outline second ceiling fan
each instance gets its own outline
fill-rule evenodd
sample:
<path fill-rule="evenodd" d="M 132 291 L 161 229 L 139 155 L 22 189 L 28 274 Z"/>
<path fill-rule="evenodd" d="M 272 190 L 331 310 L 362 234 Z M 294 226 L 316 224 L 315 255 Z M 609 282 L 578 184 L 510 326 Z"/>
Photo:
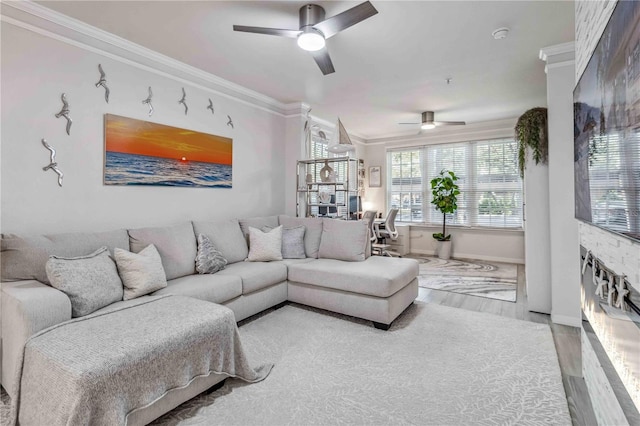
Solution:
<path fill-rule="evenodd" d="M 403 125 L 420 125 L 422 130 L 427 130 L 435 128 L 437 126 L 463 125 L 466 125 L 466 122 L 462 121 L 435 121 L 435 115 L 433 111 L 426 111 L 421 113 L 421 123 L 397 123 Z"/>
<path fill-rule="evenodd" d="M 367 1 L 325 20 L 325 11 L 323 7 L 315 4 L 308 4 L 301 7 L 299 11 L 299 30 L 258 27 L 235 25 L 233 27 L 234 31 L 257 33 L 297 39 L 297 43 L 302 49 L 310 51 L 315 61 L 324 75 L 334 73 L 335 69 L 325 45 L 325 40 L 333 36 L 339 32 L 356 24 L 378 13 L 370 2 Z"/>

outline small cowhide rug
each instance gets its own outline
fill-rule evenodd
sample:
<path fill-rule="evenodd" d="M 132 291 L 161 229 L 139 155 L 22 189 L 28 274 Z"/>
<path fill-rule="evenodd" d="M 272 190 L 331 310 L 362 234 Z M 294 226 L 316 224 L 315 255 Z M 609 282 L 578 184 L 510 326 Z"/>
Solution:
<path fill-rule="evenodd" d="M 423 255 L 410 255 L 420 262 L 419 283 L 420 287 L 466 294 L 512 302 L 516 302 L 517 276 L 517 264 L 455 259 L 444 260 L 434 257 Z"/>

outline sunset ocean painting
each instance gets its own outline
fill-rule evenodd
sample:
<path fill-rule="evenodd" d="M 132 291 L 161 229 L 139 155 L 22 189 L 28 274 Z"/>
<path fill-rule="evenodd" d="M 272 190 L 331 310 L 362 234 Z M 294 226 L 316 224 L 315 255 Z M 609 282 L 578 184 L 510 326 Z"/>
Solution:
<path fill-rule="evenodd" d="M 152 185 L 167 186 L 232 188 L 232 139 L 109 114 L 105 114 L 105 156 L 104 185 Z"/>

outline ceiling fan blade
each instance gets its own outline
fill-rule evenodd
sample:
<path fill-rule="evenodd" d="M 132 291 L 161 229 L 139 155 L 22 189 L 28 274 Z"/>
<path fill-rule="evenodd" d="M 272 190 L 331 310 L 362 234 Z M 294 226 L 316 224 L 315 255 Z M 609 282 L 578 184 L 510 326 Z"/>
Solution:
<path fill-rule="evenodd" d="M 319 30 L 324 34 L 325 38 L 329 38 L 341 31 L 362 21 L 378 13 L 374 6 L 368 1 L 363 3 L 327 19 L 312 26 Z"/>
<path fill-rule="evenodd" d="M 437 126 L 457 125 L 466 125 L 466 122 L 462 121 L 434 121 L 433 124 Z"/>
<path fill-rule="evenodd" d="M 422 123 L 410 123 L 405 122 L 401 123 L 397 123 L 400 125 L 419 125 Z"/>
<path fill-rule="evenodd" d="M 234 31 L 254 33 L 270 35 L 285 37 L 290 38 L 297 38 L 301 31 L 297 30 L 281 29 L 274 28 L 256 27 L 248 26 L 234 25 L 233 28 Z"/>
<path fill-rule="evenodd" d="M 323 75 L 327 75 L 335 72 L 330 56 L 326 47 L 321 50 L 310 52 L 323 74 Z"/>

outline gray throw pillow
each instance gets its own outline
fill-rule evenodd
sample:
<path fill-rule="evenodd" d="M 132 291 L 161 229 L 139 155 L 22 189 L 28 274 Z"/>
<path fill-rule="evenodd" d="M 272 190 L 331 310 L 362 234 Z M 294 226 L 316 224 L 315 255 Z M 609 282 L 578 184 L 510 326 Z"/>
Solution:
<path fill-rule="evenodd" d="M 260 229 L 249 227 L 250 244 L 250 248 L 248 256 L 246 260 L 251 262 L 282 260 L 282 254 L 281 250 L 282 244 L 282 226 L 279 226 L 268 232 L 262 232 Z"/>
<path fill-rule="evenodd" d="M 366 258 L 366 248 L 369 243 L 368 230 L 368 224 L 364 221 L 348 221 L 336 219 L 324 219 L 322 235 L 318 257 L 323 258 L 350 261 L 364 261 Z"/>
<path fill-rule="evenodd" d="M 318 252 L 321 240 L 323 224 L 323 220 L 320 218 L 304 218 L 281 215 L 279 218 L 279 224 L 284 226 L 286 228 L 291 228 L 299 226 L 305 226 L 305 235 L 304 240 L 306 257 L 313 258 L 318 258 Z"/>
<path fill-rule="evenodd" d="M 198 245 L 196 259 L 195 258 L 196 265 L 196 269 L 199 274 L 212 274 L 224 269 L 227 264 L 227 260 L 223 257 L 221 252 L 216 249 L 213 244 L 207 236 L 203 234 L 199 234 L 197 239 Z"/>
<path fill-rule="evenodd" d="M 65 293 L 70 298 L 72 309 L 72 317 L 80 317 L 89 314 L 114 302 L 122 300 L 123 296 L 123 285 L 115 265 L 109 254 L 108 248 L 105 246 L 90 254 L 85 256 L 65 258 L 51 255 L 46 264 L 46 273 L 49 281 L 53 287 Z"/>
<path fill-rule="evenodd" d="M 139 252 L 135 253 L 120 249 L 115 249 L 115 258 L 124 286 L 124 295 L 123 300 L 130 300 L 153 292 L 167 286 L 167 281 L 160 254 L 154 245 L 151 244 Z"/>
<path fill-rule="evenodd" d="M 306 258 L 304 241 L 305 231 L 304 225 L 292 228 L 283 228 L 282 235 L 282 245 L 281 250 L 283 259 L 302 259 Z M 263 232 L 267 232 L 274 228 L 267 226 L 262 228 Z"/>

